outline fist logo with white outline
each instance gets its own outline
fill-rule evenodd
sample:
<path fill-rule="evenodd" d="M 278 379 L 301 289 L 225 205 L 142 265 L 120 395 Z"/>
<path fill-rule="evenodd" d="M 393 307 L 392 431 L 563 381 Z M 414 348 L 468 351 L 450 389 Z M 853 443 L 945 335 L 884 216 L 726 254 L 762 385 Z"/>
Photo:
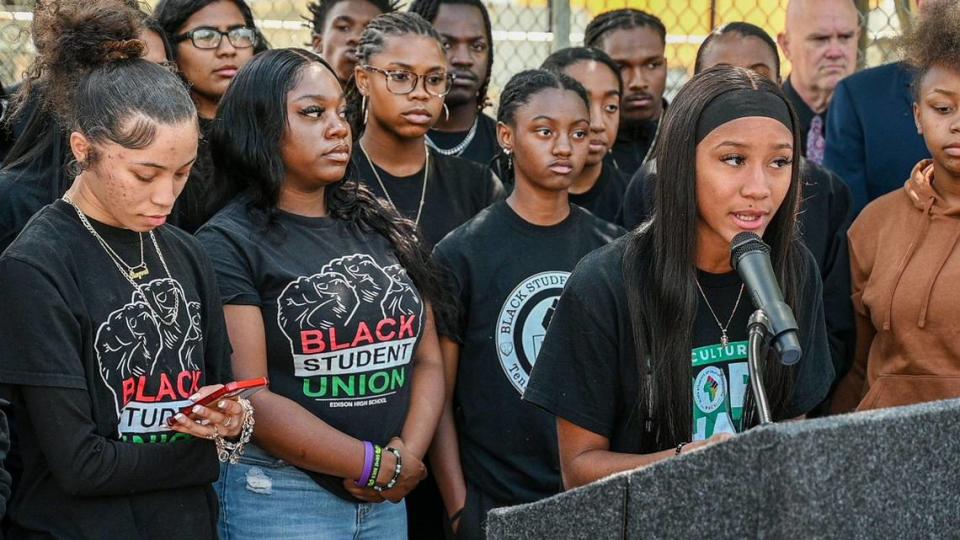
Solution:
<path fill-rule="evenodd" d="M 329 330 L 336 327 L 339 335 L 351 334 L 361 322 L 355 318 L 361 307 L 372 305 L 376 307 L 375 318 L 390 318 L 420 313 L 420 301 L 407 275 L 399 265 L 382 267 L 368 254 L 353 254 L 334 259 L 322 267 L 321 272 L 307 277 L 300 277 L 287 285 L 278 298 L 278 324 L 290 342 L 294 355 L 301 354 L 303 346 L 301 339 L 302 332 L 308 330 Z M 371 317 L 368 307 L 364 316 Z"/>
<path fill-rule="evenodd" d="M 94 345 L 102 379 L 113 394 L 118 415 L 125 405 L 120 398 L 124 395 L 124 380 L 148 377 L 146 381 L 136 383 L 151 386 L 158 384 L 154 377 L 161 374 L 175 381 L 183 371 L 200 371 L 202 363 L 202 322 L 199 302 L 188 302 L 183 288 L 175 279 L 163 278 L 144 283 L 127 304 L 109 314 L 97 331 Z M 144 387 L 148 391 L 157 389 Z"/>

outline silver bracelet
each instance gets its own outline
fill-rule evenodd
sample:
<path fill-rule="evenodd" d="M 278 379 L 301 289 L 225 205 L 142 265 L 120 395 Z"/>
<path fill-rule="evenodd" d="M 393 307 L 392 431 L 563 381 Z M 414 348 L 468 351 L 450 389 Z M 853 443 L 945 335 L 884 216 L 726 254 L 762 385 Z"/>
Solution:
<path fill-rule="evenodd" d="M 216 446 L 219 461 L 225 463 L 237 464 L 245 446 L 251 439 L 255 422 L 254 417 L 254 409 L 251 403 L 246 398 L 240 398 L 237 400 L 243 410 L 243 414 L 242 427 L 239 439 L 235 442 L 229 442 L 217 433 L 213 438 Z"/>

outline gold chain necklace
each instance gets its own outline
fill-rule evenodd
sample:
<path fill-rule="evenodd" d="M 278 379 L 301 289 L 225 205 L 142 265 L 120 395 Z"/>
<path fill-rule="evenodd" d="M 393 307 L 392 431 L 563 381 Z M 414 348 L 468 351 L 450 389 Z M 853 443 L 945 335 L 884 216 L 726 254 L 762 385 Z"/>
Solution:
<path fill-rule="evenodd" d="M 118 267 L 122 266 L 121 272 L 130 279 L 137 280 L 149 275 L 149 269 L 145 261 L 143 234 L 138 232 L 140 245 L 140 260 L 139 264 L 132 266 L 128 265 L 119 255 L 92 227 L 84 214 L 79 209 L 69 196 L 63 195 L 63 200 L 72 206 L 77 212 L 83 225 L 92 233 L 102 247 L 108 254 Z"/>
<path fill-rule="evenodd" d="M 103 237 L 94 229 L 85 215 L 76 204 L 69 196 L 65 195 L 61 198 L 73 207 L 86 230 L 91 233 L 105 251 L 120 272 L 140 295 L 153 315 L 160 321 L 161 318 L 153 309 L 147 297 L 135 280 L 148 274 L 136 275 L 129 269 L 125 270 L 118 255 L 107 243 Z M 172 279 L 172 276 L 161 252 L 154 233 L 152 230 L 148 233 L 151 239 L 161 263 L 168 278 Z M 141 257 L 143 257 L 142 236 L 141 232 Z M 141 265 L 145 266 L 142 260 Z"/>
<path fill-rule="evenodd" d="M 698 288 L 709 310 L 721 331 L 721 344 L 724 349 L 729 345 L 729 339 L 727 334 L 727 330 L 738 308 L 744 289 L 744 285 L 742 284 L 734 307 L 728 320 L 725 326 L 722 325 L 705 294 L 703 289 L 700 284 L 698 279 L 694 279 Z"/>
<path fill-rule="evenodd" d="M 425 159 L 423 185 L 417 212 L 414 222 L 416 226 L 418 226 L 425 200 L 425 196 L 427 187 L 429 168 L 430 163 L 429 158 L 430 154 L 425 144 Z M 373 163 L 363 145 L 359 140 L 358 144 L 378 183 L 393 208 L 400 214 L 399 208 L 394 203 L 387 189 L 378 172 L 376 167 Z"/>

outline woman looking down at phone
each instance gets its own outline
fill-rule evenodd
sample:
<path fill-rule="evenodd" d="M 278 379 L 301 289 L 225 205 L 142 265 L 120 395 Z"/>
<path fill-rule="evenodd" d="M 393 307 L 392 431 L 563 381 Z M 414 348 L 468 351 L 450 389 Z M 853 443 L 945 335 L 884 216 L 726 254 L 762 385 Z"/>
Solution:
<path fill-rule="evenodd" d="M 145 46 L 138 38 L 141 15 L 117 2 L 59 3 L 38 29 L 52 45 L 42 49 L 38 68 L 52 74 L 43 96 L 69 133 L 69 144 L 80 171 L 64 198 L 40 210 L 0 259 L 0 379 L 3 397 L 13 402 L 24 470 L 9 509 L 9 538 L 35 537 L 80 538 L 168 538 L 173 534 L 193 538 L 214 538 L 217 503 L 211 484 L 218 477 L 218 450 L 253 421 L 248 408 L 231 399 L 193 410 L 195 421 L 177 411 L 220 387 L 207 385 L 229 380 L 229 346 L 212 267 L 193 237 L 164 223 L 196 157 L 198 132 L 195 107 L 182 83 L 166 69 L 141 58 Z"/>
<path fill-rule="evenodd" d="M 221 103 L 211 141 L 219 183 L 232 183 L 241 194 L 197 233 L 215 262 L 233 352 L 233 368 L 239 379 L 269 376 L 272 386 L 250 398 L 258 408 L 256 440 L 240 463 L 225 466 L 217 487 L 222 499 L 220 531 L 223 538 L 406 538 L 405 496 L 427 474 L 422 461 L 438 421 L 444 397 L 443 367 L 431 309 L 440 288 L 428 254 L 418 240 L 413 225 L 356 182 L 350 163 L 351 131 L 345 117 L 345 100 L 334 70 L 317 55 L 297 48 L 263 52 L 241 71 Z M 401 504 L 373 504 L 387 500 Z"/>

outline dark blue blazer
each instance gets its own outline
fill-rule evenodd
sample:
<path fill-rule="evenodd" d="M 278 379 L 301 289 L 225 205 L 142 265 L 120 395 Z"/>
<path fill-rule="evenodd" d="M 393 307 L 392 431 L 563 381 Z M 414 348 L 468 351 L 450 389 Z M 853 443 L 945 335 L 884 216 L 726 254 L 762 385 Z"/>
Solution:
<path fill-rule="evenodd" d="M 913 99 L 911 91 L 912 73 L 906 65 L 898 62 L 868 69 L 847 77 L 839 83 L 831 100 L 827 117 L 826 146 L 823 165 L 841 177 L 849 186 L 852 197 L 852 211 L 854 218 L 871 200 L 902 187 L 917 161 L 931 157 L 922 137 L 918 134 L 913 113 Z"/>

